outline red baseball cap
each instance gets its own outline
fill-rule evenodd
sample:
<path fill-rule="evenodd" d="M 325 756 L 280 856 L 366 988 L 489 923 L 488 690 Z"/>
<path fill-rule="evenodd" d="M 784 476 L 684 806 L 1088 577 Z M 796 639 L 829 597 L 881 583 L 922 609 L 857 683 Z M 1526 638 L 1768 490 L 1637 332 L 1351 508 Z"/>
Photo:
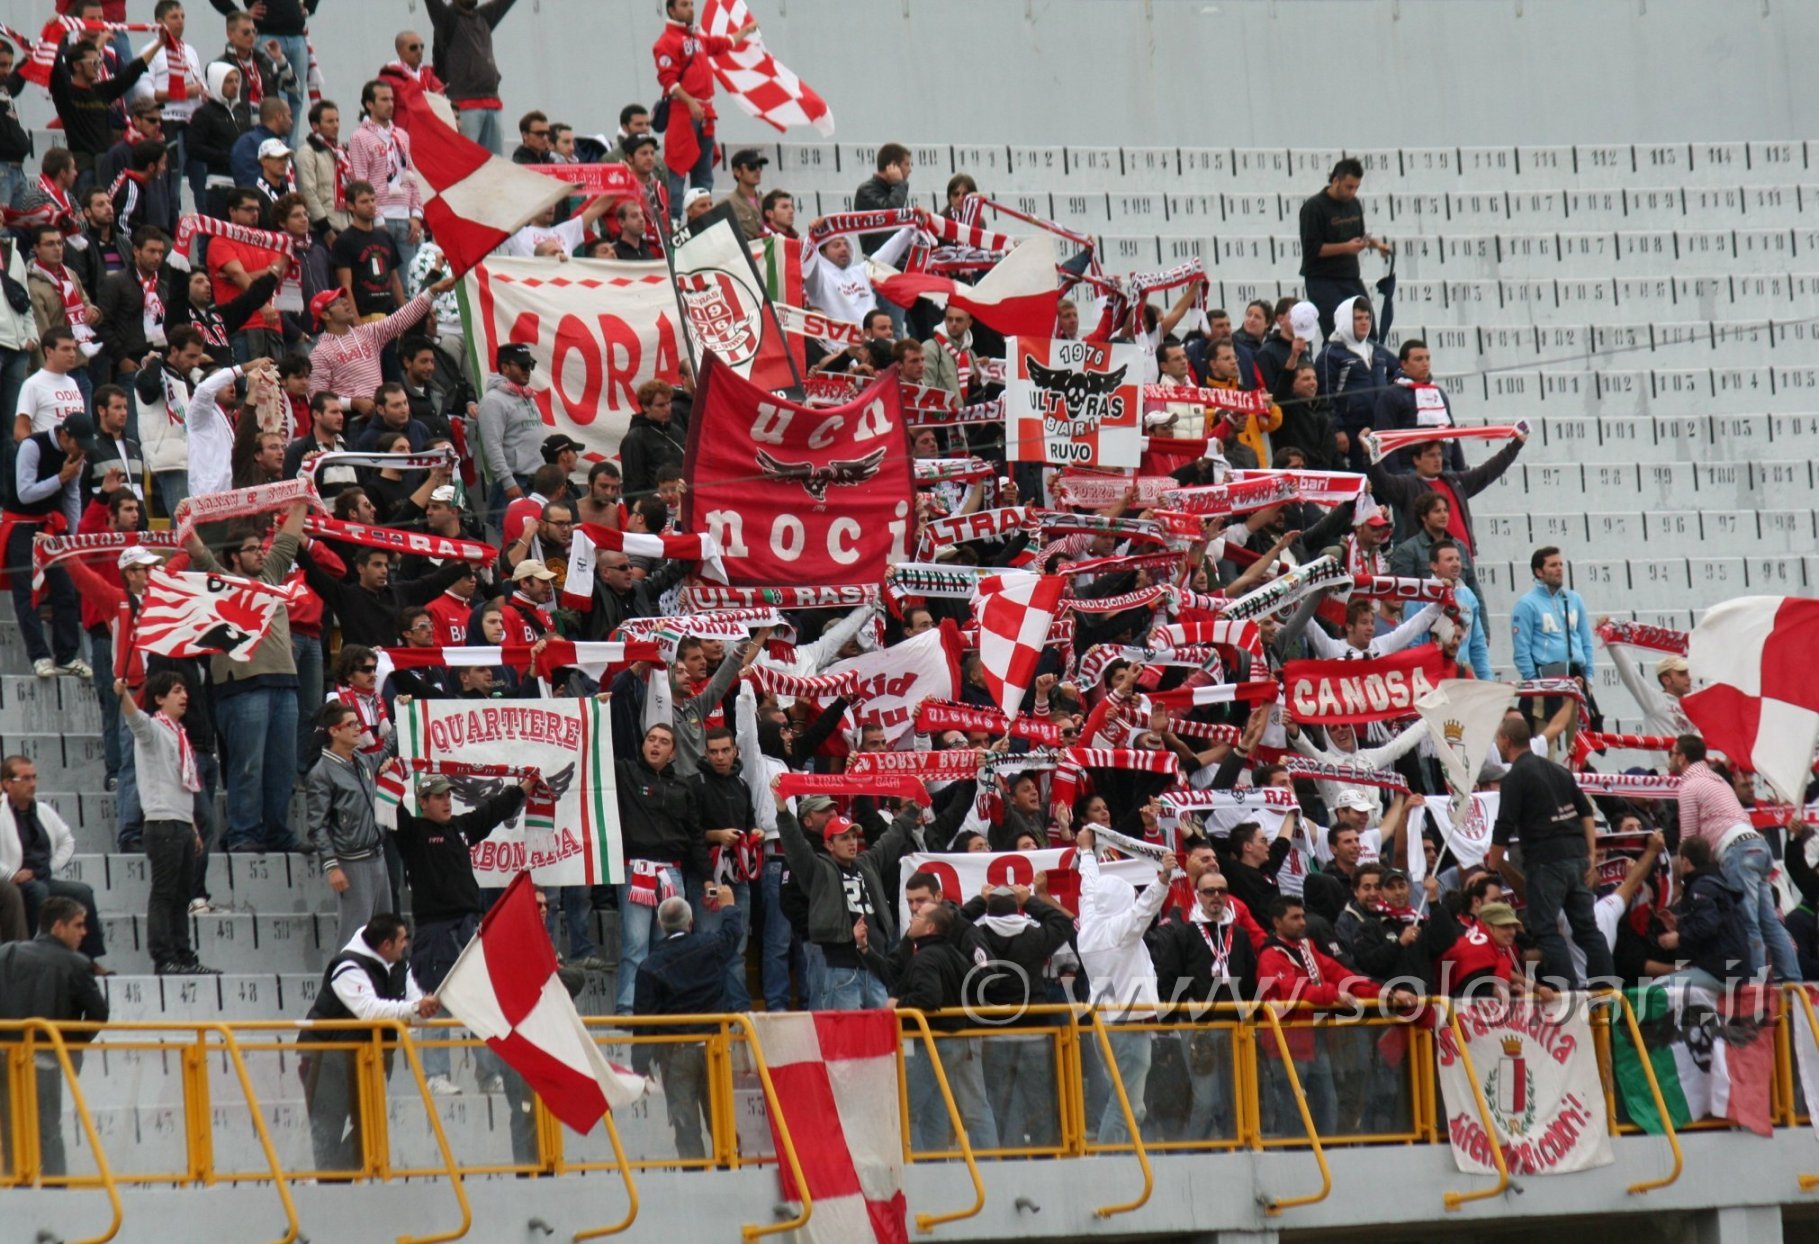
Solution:
<path fill-rule="evenodd" d="M 309 309 L 311 313 L 312 325 L 317 328 L 321 326 L 324 313 L 328 307 L 341 298 L 345 296 L 345 291 L 338 289 L 320 291 L 311 301 Z"/>
<path fill-rule="evenodd" d="M 828 820 L 822 831 L 825 842 L 849 832 L 854 831 L 858 828 L 853 821 L 843 816 L 835 815 Z"/>

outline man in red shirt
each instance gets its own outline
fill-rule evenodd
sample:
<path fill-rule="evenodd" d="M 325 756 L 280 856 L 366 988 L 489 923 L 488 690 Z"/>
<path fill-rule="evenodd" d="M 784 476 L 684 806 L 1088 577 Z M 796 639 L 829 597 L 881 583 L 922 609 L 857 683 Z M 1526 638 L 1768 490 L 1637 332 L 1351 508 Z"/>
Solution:
<path fill-rule="evenodd" d="M 280 257 L 276 252 L 225 237 L 211 238 L 207 250 L 207 267 L 216 306 L 226 306 L 250 287 L 256 277 L 263 276 Z M 282 354 L 281 326 L 275 306 L 268 302 L 231 338 L 236 362 Z M 251 187 L 236 187 L 227 194 L 228 222 L 249 229 L 260 228 L 262 195 Z"/>
<path fill-rule="evenodd" d="M 754 34 L 758 24 L 753 20 L 730 37 L 707 34 L 694 25 L 695 0 L 666 0 L 666 26 L 652 49 L 659 83 L 669 104 L 664 139 L 664 158 L 669 171 L 669 202 L 679 207 L 686 185 L 712 190 L 716 114 L 712 102 L 714 79 L 709 58 L 733 50 Z M 686 109 L 686 118 L 677 108 Z"/>

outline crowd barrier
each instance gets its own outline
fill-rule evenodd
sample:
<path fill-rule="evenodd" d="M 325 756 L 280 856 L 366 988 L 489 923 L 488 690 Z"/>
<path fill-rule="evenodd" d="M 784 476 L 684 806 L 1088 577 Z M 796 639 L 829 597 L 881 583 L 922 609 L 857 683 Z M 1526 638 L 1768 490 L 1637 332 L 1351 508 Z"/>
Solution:
<path fill-rule="evenodd" d="M 788 1166 L 802 1187 L 801 1169 L 757 1033 L 744 1015 L 592 1018 L 587 1021 L 610 1060 L 624 1064 L 643 1053 L 666 1068 L 682 1050 L 697 1051 L 705 1072 L 700 1099 L 669 1117 L 671 1096 L 659 1085 L 584 1138 L 564 1129 L 514 1074 L 456 1025 L 155 1022 L 92 1025 L 0 1022 L 0 1187 L 37 1186 L 101 1192 L 112 1209 L 112 1226 L 95 1243 L 113 1238 L 123 1225 L 123 1187 L 269 1185 L 288 1225 L 280 1244 L 299 1238 L 295 1184 L 432 1179 L 447 1183 L 454 1226 L 440 1233 L 399 1237 L 410 1244 L 461 1239 L 474 1221 L 465 1180 L 486 1177 L 552 1178 L 591 1170 L 617 1173 L 625 1194 L 621 1217 L 576 1239 L 623 1233 L 638 1218 L 638 1172 Z M 979 1008 L 963 1014 L 902 1011 L 897 1108 L 908 1162 L 964 1162 L 972 1189 L 972 1203 L 916 1213 L 919 1231 L 980 1214 L 987 1196 L 981 1163 L 1128 1155 L 1137 1165 L 1136 1195 L 1097 1208 L 1104 1219 L 1139 1210 L 1155 1189 L 1152 1154 L 1293 1150 L 1313 1155 L 1319 1186 L 1265 1204 L 1269 1216 L 1326 1199 L 1334 1187 L 1329 1153 L 1335 1146 L 1448 1144 L 1436 1072 L 1436 1027 L 1453 1029 L 1487 1134 L 1491 1122 L 1457 1017 L 1446 999 L 1432 999 L 1437 1025 L 1410 1024 L 1380 1015 L 1332 1016 L 1226 1003 L 1180 1019 L 1114 1023 L 1087 1007 Z M 130 1056 L 165 1064 L 177 1082 L 169 1145 L 106 1127 L 107 1060 Z M 348 1132 L 341 1160 L 324 1163 L 298 1092 L 300 1064 L 333 1057 L 346 1068 Z M 1592 1022 L 1611 1131 L 1633 1133 L 1610 1073 L 1613 1025 L 1641 1045 L 1641 1029 L 1626 997 L 1595 995 Z M 1813 1010 L 1805 992 L 1792 990 L 1776 1021 L 1772 1114 L 1777 1127 L 1806 1122 L 1793 1056 L 1792 1006 Z M 503 1086 L 477 1096 L 440 1098 L 430 1090 L 425 1058 L 450 1055 L 502 1074 Z M 1152 1061 L 1147 1106 L 1128 1095 L 1114 1042 L 1147 1033 Z M 754 1204 L 746 1240 L 792 1230 L 813 1216 L 808 1197 L 787 1218 L 764 1220 L 773 1203 Z M 986 1104 L 958 1097 L 948 1071 L 974 1056 L 986 1060 Z M 1502 1194 L 1511 1184 L 1500 1150 L 1494 1183 L 1445 1193 L 1446 1210 Z M 1003 1132 L 995 1145 L 976 1145 L 964 1120 L 968 1105 L 991 1108 Z M 1683 1169 L 1678 1133 L 1670 1125 L 1671 1171 L 1628 1188 L 1635 1195 L 1673 1184 Z M 1320 1055 L 1299 1067 L 1289 1044 L 1298 1030 L 1318 1033 Z M 506 1112 L 504 1129 L 473 1126 L 475 1115 Z M 1650 1067 L 1649 1080 L 1659 1116 L 1669 1117 Z M 71 1141 L 61 1170 L 45 1146 L 61 1150 Z M 1728 1124 L 1706 1120 L 1690 1128 L 1722 1131 Z M 1817 1174 L 1800 1177 L 1803 1192 L 1819 1186 Z"/>

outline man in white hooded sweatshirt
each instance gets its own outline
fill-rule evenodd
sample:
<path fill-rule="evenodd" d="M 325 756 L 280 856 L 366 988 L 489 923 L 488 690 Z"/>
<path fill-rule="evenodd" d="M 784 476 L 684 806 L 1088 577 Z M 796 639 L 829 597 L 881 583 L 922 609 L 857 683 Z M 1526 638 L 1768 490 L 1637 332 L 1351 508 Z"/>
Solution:
<path fill-rule="evenodd" d="M 1159 1010 L 1157 975 L 1143 937 L 1168 898 L 1168 881 L 1177 866 L 1172 852 L 1158 861 L 1158 879 L 1138 895 L 1130 882 L 1100 874 L 1091 827 L 1082 828 L 1075 842 L 1080 891 L 1076 949 L 1091 982 L 1090 1001 L 1112 1027 L 1109 1040 L 1134 1119 L 1142 1126 L 1145 1091 L 1151 1064 L 1150 1032 L 1122 1031 L 1117 1024 L 1153 1021 Z M 1097 1128 L 1097 1141 L 1102 1144 L 1128 1143 L 1131 1137 L 1115 1092 L 1107 1101 Z"/>
<path fill-rule="evenodd" d="M 807 301 L 829 318 L 857 325 L 864 324 L 866 315 L 878 307 L 877 296 L 867 269 L 868 262 L 895 265 L 914 239 L 916 229 L 906 225 L 870 256 L 863 255 L 848 236 L 833 236 L 820 244 L 803 247 L 802 271 Z M 810 234 L 823 222 L 818 219 L 810 224 Z"/>

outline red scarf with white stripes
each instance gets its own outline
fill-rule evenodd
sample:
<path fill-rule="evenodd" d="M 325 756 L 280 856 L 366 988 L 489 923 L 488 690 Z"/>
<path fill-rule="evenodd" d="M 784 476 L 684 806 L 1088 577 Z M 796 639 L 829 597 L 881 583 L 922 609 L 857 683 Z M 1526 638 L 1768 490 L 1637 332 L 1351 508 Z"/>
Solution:
<path fill-rule="evenodd" d="M 379 728 L 390 718 L 384 700 L 375 694 L 363 693 L 351 687 L 340 687 L 335 690 L 336 698 L 354 712 L 361 727 L 363 741 L 357 749 L 366 754 L 377 754 L 385 749 Z"/>
<path fill-rule="evenodd" d="M 170 718 L 161 710 L 150 715 L 154 724 L 171 732 L 175 737 L 178 755 L 178 776 L 184 790 L 193 793 L 200 792 L 201 786 L 196 761 L 188 735 L 177 721 Z"/>
<path fill-rule="evenodd" d="M 959 388 L 963 394 L 971 388 L 974 374 L 973 356 L 970 348 L 962 348 L 955 345 L 943 331 L 937 330 L 934 334 L 935 338 L 954 361 L 957 373 Z"/>

